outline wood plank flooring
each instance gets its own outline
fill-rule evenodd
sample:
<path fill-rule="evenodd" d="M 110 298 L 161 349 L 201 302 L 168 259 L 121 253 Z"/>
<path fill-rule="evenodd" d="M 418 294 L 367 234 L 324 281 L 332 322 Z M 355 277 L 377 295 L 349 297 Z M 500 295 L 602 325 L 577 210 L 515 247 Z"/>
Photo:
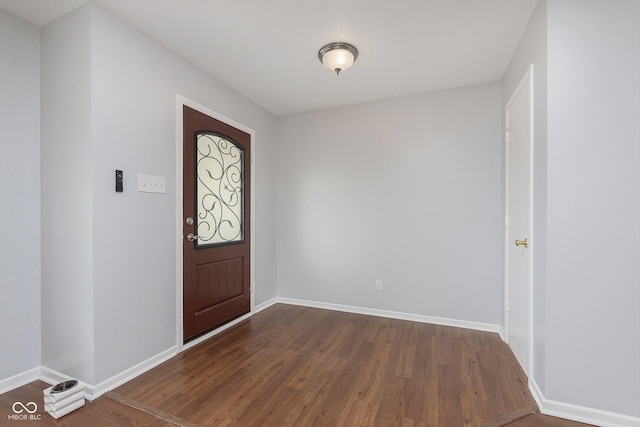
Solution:
<path fill-rule="evenodd" d="M 220 334 L 188 350 L 98 399 L 85 407 L 56 421 L 43 412 L 41 425 L 84 425 L 77 420 L 90 418 L 93 425 L 279 426 L 393 426 L 416 427 L 457 426 L 500 426 L 518 420 L 512 427 L 545 426 L 576 427 L 582 424 L 550 424 L 557 419 L 533 414 L 537 408 L 526 386 L 526 378 L 509 349 L 496 334 L 449 327 L 280 304 L 276 304 Z M 13 401 L 30 398 L 37 389 L 39 402 L 46 384 L 36 384 L 30 388 L 0 396 L 0 425 L 4 423 Z"/>

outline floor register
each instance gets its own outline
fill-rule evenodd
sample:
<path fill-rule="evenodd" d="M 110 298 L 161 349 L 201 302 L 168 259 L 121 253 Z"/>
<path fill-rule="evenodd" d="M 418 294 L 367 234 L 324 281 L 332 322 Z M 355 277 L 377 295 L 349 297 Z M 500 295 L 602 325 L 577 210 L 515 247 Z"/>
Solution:
<path fill-rule="evenodd" d="M 57 419 L 85 405 L 84 392 L 84 385 L 75 380 L 68 380 L 43 390 L 45 411 L 50 414 L 53 418 Z"/>

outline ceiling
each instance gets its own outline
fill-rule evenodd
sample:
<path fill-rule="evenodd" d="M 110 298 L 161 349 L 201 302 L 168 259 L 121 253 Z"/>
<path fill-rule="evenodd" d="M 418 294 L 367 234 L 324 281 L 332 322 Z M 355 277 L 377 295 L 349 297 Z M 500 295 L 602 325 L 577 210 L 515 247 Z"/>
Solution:
<path fill-rule="evenodd" d="M 170 49 L 178 53 L 277 116 L 493 81 L 501 79 L 538 0 L 134 0 L 93 0 L 98 4 Z M 82 4 L 88 0 L 0 0 L 0 7 L 40 27 Z M 316 54 L 322 46 L 332 41 L 343 41 L 356 45 L 360 55 L 352 68 L 337 76 L 320 64 Z"/>

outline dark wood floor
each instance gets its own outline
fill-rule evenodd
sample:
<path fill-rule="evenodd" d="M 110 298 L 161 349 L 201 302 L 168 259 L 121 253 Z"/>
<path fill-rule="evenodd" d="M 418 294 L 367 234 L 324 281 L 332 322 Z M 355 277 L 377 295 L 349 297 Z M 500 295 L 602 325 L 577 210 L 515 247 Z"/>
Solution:
<path fill-rule="evenodd" d="M 526 386 L 526 378 L 509 349 L 496 334 L 441 326 L 278 304 L 183 353 L 57 421 L 41 410 L 42 420 L 37 425 L 100 425 L 267 426 L 386 426 L 421 427 L 451 426 L 576 427 L 585 425 L 536 414 L 537 408 Z M 0 425 L 14 425 L 7 418 L 14 401 L 42 401 L 42 391 L 48 385 L 37 382 L 0 396 Z"/>

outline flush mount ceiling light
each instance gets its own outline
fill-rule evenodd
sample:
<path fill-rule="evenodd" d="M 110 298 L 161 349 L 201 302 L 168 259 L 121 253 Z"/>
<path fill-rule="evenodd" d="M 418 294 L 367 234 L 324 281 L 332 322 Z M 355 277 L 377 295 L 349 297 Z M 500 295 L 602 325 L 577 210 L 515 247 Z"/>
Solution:
<path fill-rule="evenodd" d="M 337 76 L 341 72 L 349 69 L 358 57 L 358 50 L 353 45 L 342 42 L 333 42 L 335 43 L 330 43 L 321 48 L 318 53 L 318 57 L 325 67 L 330 70 L 336 72 Z"/>

